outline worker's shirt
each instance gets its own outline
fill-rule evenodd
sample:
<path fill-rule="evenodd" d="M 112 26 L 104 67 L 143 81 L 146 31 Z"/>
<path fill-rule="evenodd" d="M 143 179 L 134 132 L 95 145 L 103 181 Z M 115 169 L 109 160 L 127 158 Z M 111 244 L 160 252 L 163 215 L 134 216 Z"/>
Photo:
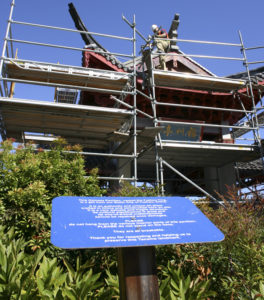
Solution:
<path fill-rule="evenodd" d="M 166 34 L 166 38 L 168 38 L 168 34 L 166 30 L 164 29 L 160 29 L 157 34 L 157 35 L 161 35 Z"/>

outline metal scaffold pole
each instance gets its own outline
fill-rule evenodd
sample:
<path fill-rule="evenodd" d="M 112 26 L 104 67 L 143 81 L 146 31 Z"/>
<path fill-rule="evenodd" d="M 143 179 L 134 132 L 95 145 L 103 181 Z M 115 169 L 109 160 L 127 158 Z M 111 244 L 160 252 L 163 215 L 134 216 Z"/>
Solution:
<path fill-rule="evenodd" d="M 133 21 L 133 67 L 133 84 L 134 88 L 133 93 L 134 91 L 133 100 L 133 115 L 134 119 L 133 120 L 134 126 L 134 130 L 133 134 L 134 138 L 134 163 L 134 185 L 136 188 L 137 182 L 137 104 L 136 85 L 137 81 L 136 80 L 136 74 L 137 76 L 136 67 L 136 25 L 135 16 L 134 14 Z"/>
<path fill-rule="evenodd" d="M 133 45 L 133 128 L 134 126 L 133 133 L 133 152 L 134 172 L 134 185 L 136 188 L 137 182 L 137 110 L 137 90 L 136 86 L 137 82 L 136 78 L 137 74 L 136 65 L 136 35 L 138 32 L 136 28 L 136 24 L 135 15 L 133 17 L 133 23 L 131 23 L 126 19 L 124 15 L 122 15 L 122 19 L 133 29 L 133 39 L 132 37 Z"/>
<path fill-rule="evenodd" d="M 216 203 L 220 205 L 224 206 L 223 204 L 210 194 L 208 192 L 201 188 L 201 187 L 191 180 L 178 170 L 172 166 L 164 160 L 161 158 L 160 160 L 162 164 L 164 164 L 166 166 L 171 170 L 177 174 L 181 177 L 186 181 L 188 182 L 200 191 L 207 197 L 212 200 Z"/>
<path fill-rule="evenodd" d="M 161 186 L 161 195 L 164 196 L 165 196 L 164 183 L 164 174 L 163 161 L 161 157 L 160 159 L 160 170 Z"/>
<path fill-rule="evenodd" d="M 150 67 L 151 69 L 149 73 L 149 81 L 151 85 L 152 91 L 152 103 L 153 115 L 154 127 L 157 127 L 158 123 L 157 118 L 157 106 L 156 93 L 155 89 L 156 89 L 154 77 L 154 66 L 152 58 L 152 47 L 150 50 L 149 56 L 150 54 Z M 160 186 L 160 179 L 159 162 L 158 145 L 158 137 L 156 134 L 155 139 L 155 154 L 156 174 L 156 184 L 159 188 Z"/>
<path fill-rule="evenodd" d="M 4 94 L 4 93 L 3 89 L 4 87 L 5 93 L 5 95 L 8 96 L 8 94 L 7 85 L 5 81 L 3 81 L 3 68 L 5 53 L 8 52 L 8 36 L 10 36 L 11 32 L 11 24 L 13 13 L 14 8 L 15 4 L 15 0 L 12 0 L 9 17 L 6 32 L 3 47 L 2 54 L 0 60 L 0 80 L 1 81 L 3 82 L 3 88 L 2 89 L 2 84 L 0 81 L 0 90 L 0 94 L 3 98 Z M 6 140 L 6 131 L 4 125 L 4 124 L 1 113 L 0 114 L 0 134 L 4 140 L 5 138 Z"/>
<path fill-rule="evenodd" d="M 119 275 L 120 297 L 123 300 L 134 300 L 138 299 L 153 300 L 160 300 L 157 273 L 155 259 L 155 246 L 147 247 L 126 247 L 118 249 L 118 271 Z M 142 37 L 136 29 L 135 14 L 132 25 L 123 15 L 123 19 L 133 30 L 133 73 L 134 77 L 133 79 L 134 89 L 133 102 L 134 130 L 133 134 L 134 142 L 133 140 L 134 152 L 134 184 L 136 187 L 137 179 L 137 107 L 137 92 L 136 83 L 137 85 L 136 77 L 137 73 L 136 64 L 136 32 Z"/>
<path fill-rule="evenodd" d="M 249 66 L 246 53 L 246 49 L 244 46 L 244 44 L 241 32 L 239 30 L 239 36 L 241 43 L 241 51 L 243 55 L 244 59 L 244 63 L 243 63 L 246 68 L 248 78 L 249 86 L 249 90 L 252 102 L 252 109 L 253 113 L 251 119 L 252 123 L 252 127 L 256 128 L 257 129 L 253 129 L 253 134 L 256 142 L 259 147 L 259 149 L 261 157 L 260 157 L 262 164 L 263 170 L 262 170 L 264 173 L 264 163 L 263 158 L 264 154 L 261 142 L 260 134 L 259 129 L 259 124 L 257 114 L 257 110 L 255 102 L 255 98 L 253 88 L 251 77 L 249 69 Z"/>
<path fill-rule="evenodd" d="M 8 23 L 5 36 L 3 47 L 2 54 L 0 60 L 0 77 L 1 81 L 3 77 L 3 67 L 4 59 L 7 48 L 8 37 L 10 33 L 11 28 L 11 24 L 13 13 L 14 8 L 15 4 L 15 0 L 12 0 L 10 11 L 8 22 Z M 3 93 L 1 85 L 0 84 L 1 89 L 0 90 L 1 96 L 3 96 Z"/>

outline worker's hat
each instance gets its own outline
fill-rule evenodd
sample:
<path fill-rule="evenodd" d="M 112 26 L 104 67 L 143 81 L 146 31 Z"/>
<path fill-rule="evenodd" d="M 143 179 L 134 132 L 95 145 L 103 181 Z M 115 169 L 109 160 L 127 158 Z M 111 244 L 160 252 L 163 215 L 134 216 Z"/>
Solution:
<path fill-rule="evenodd" d="M 155 24 L 153 24 L 152 27 L 152 31 L 155 32 L 158 28 L 159 27 Z"/>

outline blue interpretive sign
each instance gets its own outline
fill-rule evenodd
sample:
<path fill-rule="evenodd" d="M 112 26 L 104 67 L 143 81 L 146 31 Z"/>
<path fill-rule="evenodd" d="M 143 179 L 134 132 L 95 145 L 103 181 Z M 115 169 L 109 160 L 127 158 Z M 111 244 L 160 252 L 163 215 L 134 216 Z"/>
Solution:
<path fill-rule="evenodd" d="M 213 242 L 224 240 L 224 236 L 220 230 L 187 198 L 179 197 L 84 197 L 64 196 L 53 199 L 52 206 L 51 241 L 55 246 L 68 249 L 75 248 L 93 248 L 116 247 L 146 246 L 172 244 Z"/>

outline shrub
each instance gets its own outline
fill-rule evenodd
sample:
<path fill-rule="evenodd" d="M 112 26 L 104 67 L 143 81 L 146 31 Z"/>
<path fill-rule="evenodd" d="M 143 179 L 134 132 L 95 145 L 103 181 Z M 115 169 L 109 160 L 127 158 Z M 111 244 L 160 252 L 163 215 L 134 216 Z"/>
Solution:
<path fill-rule="evenodd" d="M 44 151 L 41 149 L 36 149 L 33 144 L 29 144 L 24 147 L 20 146 L 15 149 L 12 140 L 7 140 L 1 143 L 0 154 L 0 204 L 1 222 L 8 227 L 14 226 L 16 234 L 28 241 L 33 250 L 45 247 L 49 244 L 51 201 L 54 197 L 67 195 L 84 196 L 101 196 L 104 191 L 100 189 L 97 177 L 97 169 L 93 170 L 90 176 L 85 177 L 84 162 L 82 156 L 77 152 L 82 149 L 78 146 L 67 146 L 63 140 L 58 140 L 50 151 Z"/>
<path fill-rule="evenodd" d="M 240 203 L 238 192 L 234 189 L 229 189 L 229 194 L 227 199 L 223 198 L 225 206 L 214 209 L 207 205 L 200 205 L 201 209 L 209 218 L 225 235 L 225 240 L 219 243 L 197 244 L 178 245 L 158 247 L 157 256 L 159 275 L 162 279 L 162 271 L 167 268 L 168 261 L 171 262 L 175 271 L 180 268 L 185 279 L 189 276 L 193 279 L 198 278 L 203 282 L 210 280 L 210 289 L 216 292 L 215 299 L 223 300 L 224 299 L 264 299 L 264 295 L 261 294 L 262 285 L 264 280 L 264 247 L 263 243 L 264 237 L 264 226 L 263 204 L 260 196 L 257 202 L 251 201 Z"/>
<path fill-rule="evenodd" d="M 110 299 L 105 297 L 111 294 L 111 289 L 108 288 L 107 279 L 112 279 L 111 273 L 105 273 L 105 282 L 100 273 L 94 274 L 92 269 L 88 263 L 81 265 L 78 257 L 75 270 L 65 259 L 65 264 L 66 268 L 60 265 L 59 261 L 55 258 L 48 258 L 44 255 L 44 251 L 37 250 L 34 254 L 28 254 L 25 250 L 26 242 L 21 238 L 16 239 L 14 233 L 14 227 L 4 235 L 4 237 L 0 242 L 0 299 L 58 299 L 56 300 L 71 299 L 89 300 L 98 299 Z M 1 236 L 7 230 L 1 225 L 0 230 Z"/>
<path fill-rule="evenodd" d="M 32 144 L 14 149 L 12 141 L 1 142 L 0 155 L 0 221 L 5 227 L 0 226 L 0 299 L 119 299 L 116 254 L 114 249 L 104 249 L 65 251 L 52 247 L 49 242 L 51 200 L 55 197 L 64 195 L 100 196 L 105 192 L 100 189 L 95 169 L 87 179 L 84 169 L 84 160 L 78 153 L 64 152 L 68 150 L 79 151 L 79 146 L 71 147 L 59 140 L 50 151 L 36 150 Z M 213 209 L 207 205 L 198 205 L 209 218 L 225 235 L 225 240 L 220 243 L 177 245 L 156 247 L 156 251 L 161 299 L 226 299 L 264 299 L 264 229 L 263 200 L 260 196 L 256 197 L 257 201 L 242 203 L 236 190 L 229 189 L 228 199 L 223 198 L 225 206 Z M 157 196 L 159 191 L 145 186 L 137 188 L 125 183 L 115 196 L 136 196 L 140 197 Z"/>

